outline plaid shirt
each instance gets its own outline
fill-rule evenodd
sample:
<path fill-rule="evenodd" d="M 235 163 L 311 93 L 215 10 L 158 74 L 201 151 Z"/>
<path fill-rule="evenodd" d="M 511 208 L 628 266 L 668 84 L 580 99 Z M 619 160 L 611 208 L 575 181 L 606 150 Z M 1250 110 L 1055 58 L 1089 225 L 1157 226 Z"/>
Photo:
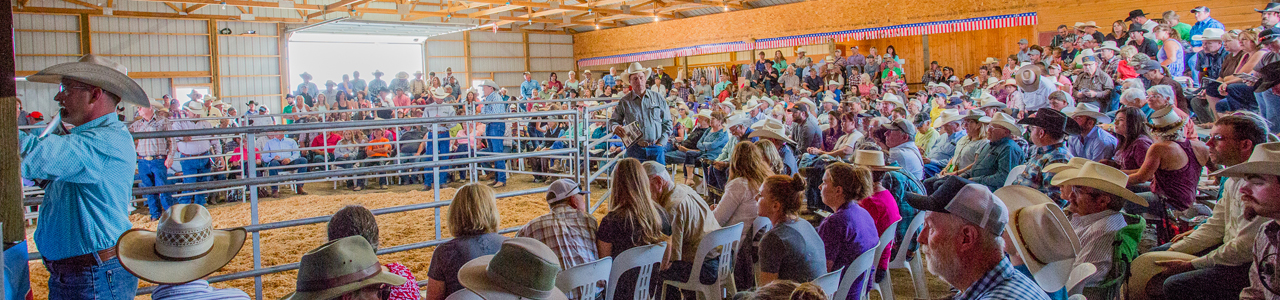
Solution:
<path fill-rule="evenodd" d="M 1037 154 L 1031 157 L 1026 163 L 1027 168 L 1018 178 L 1015 182 L 1016 185 L 1022 185 L 1037 189 L 1044 193 L 1056 201 L 1060 199 L 1059 188 L 1050 184 L 1054 173 L 1043 172 L 1042 169 L 1049 164 L 1058 163 L 1066 163 L 1073 157 L 1063 143 L 1060 143 L 1039 148 Z M 1061 205 L 1066 203 L 1058 203 Z"/>
<path fill-rule="evenodd" d="M 961 292 L 953 297 L 954 300 L 1006 299 L 1037 300 L 1048 300 L 1047 294 L 1031 279 L 1024 275 L 1013 267 L 1007 258 L 1003 258 L 996 267 L 989 271 L 985 275 L 966 290 Z"/>
<path fill-rule="evenodd" d="M 599 225 L 595 219 L 567 205 L 553 205 L 549 214 L 540 216 L 531 221 L 517 233 L 517 237 L 526 237 L 539 240 L 556 252 L 560 259 L 563 268 L 566 269 L 598 259 L 598 253 L 596 247 L 596 232 Z"/>
<path fill-rule="evenodd" d="M 169 142 L 165 139 L 141 139 L 136 141 L 136 151 L 138 156 L 152 156 L 167 155 L 169 152 Z M 161 118 L 154 118 L 149 121 L 139 119 L 129 125 L 128 130 L 133 133 L 142 132 L 149 132 L 162 131 L 167 129 L 166 120 Z"/>

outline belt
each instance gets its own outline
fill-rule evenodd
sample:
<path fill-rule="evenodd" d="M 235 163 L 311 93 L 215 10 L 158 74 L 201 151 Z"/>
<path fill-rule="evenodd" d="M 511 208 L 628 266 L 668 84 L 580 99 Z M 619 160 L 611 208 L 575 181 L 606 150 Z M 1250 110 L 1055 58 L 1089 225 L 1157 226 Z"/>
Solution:
<path fill-rule="evenodd" d="M 138 156 L 139 159 L 148 160 L 155 160 L 159 159 L 161 160 L 166 159 L 167 156 L 165 155 L 156 155 L 152 156 Z"/>
<path fill-rule="evenodd" d="M 117 258 L 117 250 L 114 246 L 109 248 L 86 254 L 53 261 L 45 261 L 52 269 L 76 269 L 97 266 L 104 262 Z"/>

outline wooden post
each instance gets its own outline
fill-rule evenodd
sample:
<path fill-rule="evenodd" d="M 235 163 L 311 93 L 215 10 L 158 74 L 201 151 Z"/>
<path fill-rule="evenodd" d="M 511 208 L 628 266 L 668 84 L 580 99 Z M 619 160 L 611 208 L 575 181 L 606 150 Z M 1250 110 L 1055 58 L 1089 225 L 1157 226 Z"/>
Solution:
<path fill-rule="evenodd" d="M 476 75 L 472 72 L 472 68 L 470 46 L 470 31 L 463 31 L 463 46 L 464 66 L 466 74 L 467 81 L 473 81 Z M 469 87 L 472 85 L 469 83 L 460 83 L 460 87 L 464 84 Z"/>
<path fill-rule="evenodd" d="M 284 23 L 277 23 L 277 36 L 278 66 L 280 86 L 280 93 L 281 95 L 278 101 L 281 103 L 281 107 L 287 105 L 285 98 L 285 95 L 290 94 L 292 90 L 288 84 L 288 80 L 290 75 L 288 61 L 288 45 L 289 33 L 286 33 L 286 27 Z"/>
<path fill-rule="evenodd" d="M 207 19 L 209 37 L 210 67 L 210 71 L 212 87 L 211 88 L 210 93 L 216 97 L 221 97 L 220 71 L 219 54 L 219 34 L 216 19 Z"/>
<path fill-rule="evenodd" d="M 531 64 L 531 59 L 529 41 L 529 36 L 528 32 L 522 32 L 522 39 L 524 51 L 524 60 L 525 66 L 524 71 L 532 73 Z M 532 75 L 529 77 L 532 79 Z"/>
<path fill-rule="evenodd" d="M 0 221 L 3 228 L 4 249 L 6 250 L 24 240 L 26 236 L 23 208 L 23 197 L 19 171 L 20 167 L 17 130 L 0 130 L 0 180 Z M 9 34 L 0 35 L 0 67 L 0 79 L 0 110 L 8 113 L 0 113 L 0 128 L 17 128 L 15 66 L 16 66 L 13 30 L 13 20 L 14 16 L 11 5 L 0 5 L 0 30 Z M 87 15 L 82 15 L 81 20 L 87 19 Z M 41 101 L 52 101 L 52 99 L 41 99 Z"/>
<path fill-rule="evenodd" d="M 921 36 L 922 44 L 922 58 L 921 62 L 925 67 L 926 72 L 927 72 L 929 64 L 931 60 L 930 59 L 931 54 L 930 53 L 929 36 L 926 34 Z"/>
<path fill-rule="evenodd" d="M 80 45 L 80 55 L 92 54 L 92 49 L 90 21 L 90 16 L 87 14 L 79 14 L 79 27 L 80 31 L 79 35 Z"/>

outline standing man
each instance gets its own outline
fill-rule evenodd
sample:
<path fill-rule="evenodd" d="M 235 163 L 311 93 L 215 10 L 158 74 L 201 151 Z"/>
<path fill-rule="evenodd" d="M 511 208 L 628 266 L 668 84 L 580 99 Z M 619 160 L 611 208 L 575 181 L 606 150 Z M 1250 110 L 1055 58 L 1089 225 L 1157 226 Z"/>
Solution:
<path fill-rule="evenodd" d="M 133 176 L 118 176 L 136 172 L 137 159 L 131 136 L 116 114 L 116 108 L 122 101 L 143 107 L 150 106 L 142 87 L 127 75 L 127 67 L 90 53 L 76 62 L 54 65 L 26 78 L 30 82 L 62 84 L 54 99 L 61 107 L 63 121 L 74 126 L 64 135 L 39 136 L 18 131 L 21 160 L 20 171 L 23 178 L 44 181 L 45 201 L 39 205 L 39 217 L 42 221 L 35 231 L 34 240 L 42 255 L 45 268 L 51 273 L 48 287 L 50 299 L 134 299 L 139 279 L 123 269 L 117 257 L 116 246 L 117 237 L 132 227 L 129 218 Z"/>
<path fill-rule="evenodd" d="M 505 101 L 503 96 L 498 91 L 499 87 L 497 83 L 491 80 L 485 80 L 481 86 L 482 90 L 481 102 L 499 102 L 497 103 L 485 103 L 481 110 L 481 114 L 505 114 L 509 112 L 507 104 L 501 102 Z M 485 123 L 485 135 L 492 137 L 501 137 L 506 136 L 506 123 L 502 121 Z M 505 147 L 503 139 L 492 138 L 486 141 L 489 148 L 489 152 L 496 154 L 505 153 Z M 504 187 L 507 180 L 507 173 L 498 171 L 495 175 L 495 181 L 489 185 L 496 187 Z M 500 160 L 495 162 L 497 169 L 506 170 L 506 160 Z"/>
<path fill-rule="evenodd" d="M 638 63 L 633 63 L 620 75 L 630 83 L 630 92 L 623 96 L 610 120 L 609 127 L 615 135 L 622 136 L 630 135 L 633 139 L 633 144 L 627 145 L 626 156 L 643 161 L 655 161 L 665 164 L 665 150 L 663 146 L 667 144 L 667 140 L 673 127 L 673 123 L 668 104 L 662 96 L 656 92 L 646 89 L 645 81 L 646 75 L 642 66 Z M 641 132 L 628 132 L 625 128 L 636 122 L 636 128 Z"/>
<path fill-rule="evenodd" d="M 1017 62 L 1030 62 L 1031 60 L 1029 49 L 1029 42 L 1026 38 L 1018 40 L 1018 46 L 1019 50 L 1016 54 Z"/>
<path fill-rule="evenodd" d="M 170 152 L 169 139 L 158 138 L 160 139 L 138 139 L 136 143 L 138 174 L 141 179 L 139 187 L 160 186 L 166 185 L 168 181 L 168 172 L 165 164 L 167 156 Z M 167 118 L 169 111 L 163 102 L 152 101 L 150 107 L 139 107 L 138 112 L 138 117 L 129 127 L 130 133 L 166 131 L 169 125 Z M 170 193 L 144 195 L 152 220 L 157 220 L 166 208 L 172 205 Z M 159 117 L 155 113 L 160 113 Z"/>
<path fill-rule="evenodd" d="M 1114 81 L 1110 75 L 1104 72 L 1096 56 L 1085 56 L 1080 59 L 1083 65 L 1082 71 L 1078 76 L 1075 82 L 1074 98 L 1079 103 L 1091 103 L 1100 108 L 1109 108 L 1114 88 Z"/>
<path fill-rule="evenodd" d="M 423 78 L 424 74 L 420 71 L 416 71 L 413 75 L 416 77 L 410 83 L 410 93 L 411 97 L 415 98 L 420 97 L 430 92 L 430 88 Z"/>
<path fill-rule="evenodd" d="M 180 158 L 201 157 L 212 155 L 214 149 L 212 140 L 199 137 L 186 136 L 178 138 L 174 138 L 171 153 L 168 157 L 170 166 L 173 160 Z M 210 176 L 190 176 L 191 175 L 210 173 L 212 168 L 212 159 L 207 158 L 182 159 L 179 163 L 184 176 L 182 180 L 184 184 L 193 184 L 210 180 Z M 203 104 L 197 101 L 187 102 L 186 110 L 178 112 L 183 115 L 181 119 L 174 120 L 169 130 L 190 130 L 211 128 L 207 122 L 188 120 L 201 117 L 205 111 Z M 206 205 L 206 193 L 181 197 L 177 202 L 184 204 L 197 204 L 202 206 Z M 196 190 L 187 190 L 188 194 Z"/>
<path fill-rule="evenodd" d="M 317 95 L 320 90 L 316 84 L 312 80 L 313 78 L 311 74 L 304 72 L 300 76 L 304 81 L 297 86 L 296 94 L 308 93 L 309 96 L 314 97 Z"/>
<path fill-rule="evenodd" d="M 375 70 L 373 73 L 375 79 L 371 80 L 368 85 L 368 95 L 378 95 L 381 91 L 388 90 L 387 82 L 379 78 L 385 74 L 379 70 Z"/>
<path fill-rule="evenodd" d="M 541 86 L 538 81 L 531 79 L 531 72 L 524 72 L 523 75 L 524 80 L 520 86 L 520 93 L 521 99 L 526 101 L 530 100 L 534 100 L 535 95 L 542 90 Z"/>
<path fill-rule="evenodd" d="M 354 79 L 351 82 L 351 88 L 350 93 L 354 95 L 355 94 L 360 91 L 364 91 L 368 94 L 368 85 L 366 81 L 360 78 L 360 74 L 358 71 L 354 71 L 352 75 Z"/>
<path fill-rule="evenodd" d="M 615 68 L 611 67 L 610 66 L 609 73 L 603 76 L 602 79 L 604 82 L 605 87 L 613 87 L 617 84 L 616 79 L 617 81 L 616 75 L 615 77 L 616 72 Z"/>
<path fill-rule="evenodd" d="M 427 126 L 427 134 L 426 139 L 420 146 L 418 154 L 426 154 L 422 161 L 432 161 L 437 156 L 442 160 L 449 159 L 450 145 L 450 128 L 454 124 L 444 124 L 434 123 Z M 449 95 L 445 87 L 437 87 L 431 94 L 432 105 L 424 108 L 422 117 L 431 119 L 455 116 L 457 107 L 445 101 Z M 439 176 L 436 181 L 424 180 L 424 191 L 429 191 L 435 186 L 444 185 L 448 176 L 445 171 L 448 167 L 438 167 Z M 425 173 L 423 178 L 432 178 L 433 173 Z M 435 146 L 430 144 L 431 139 L 438 139 Z"/>

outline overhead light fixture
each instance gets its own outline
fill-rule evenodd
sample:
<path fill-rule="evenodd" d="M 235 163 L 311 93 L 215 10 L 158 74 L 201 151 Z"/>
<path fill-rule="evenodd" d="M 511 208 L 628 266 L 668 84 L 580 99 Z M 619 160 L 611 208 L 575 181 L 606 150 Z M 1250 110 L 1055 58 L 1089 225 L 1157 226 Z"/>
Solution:
<path fill-rule="evenodd" d="M 655 14 L 653 18 L 654 22 L 656 22 L 660 21 L 659 17 L 660 16 L 656 15 Z"/>
<path fill-rule="evenodd" d="M 600 29 L 600 25 L 598 24 L 599 23 L 595 24 L 595 29 L 599 30 Z"/>

